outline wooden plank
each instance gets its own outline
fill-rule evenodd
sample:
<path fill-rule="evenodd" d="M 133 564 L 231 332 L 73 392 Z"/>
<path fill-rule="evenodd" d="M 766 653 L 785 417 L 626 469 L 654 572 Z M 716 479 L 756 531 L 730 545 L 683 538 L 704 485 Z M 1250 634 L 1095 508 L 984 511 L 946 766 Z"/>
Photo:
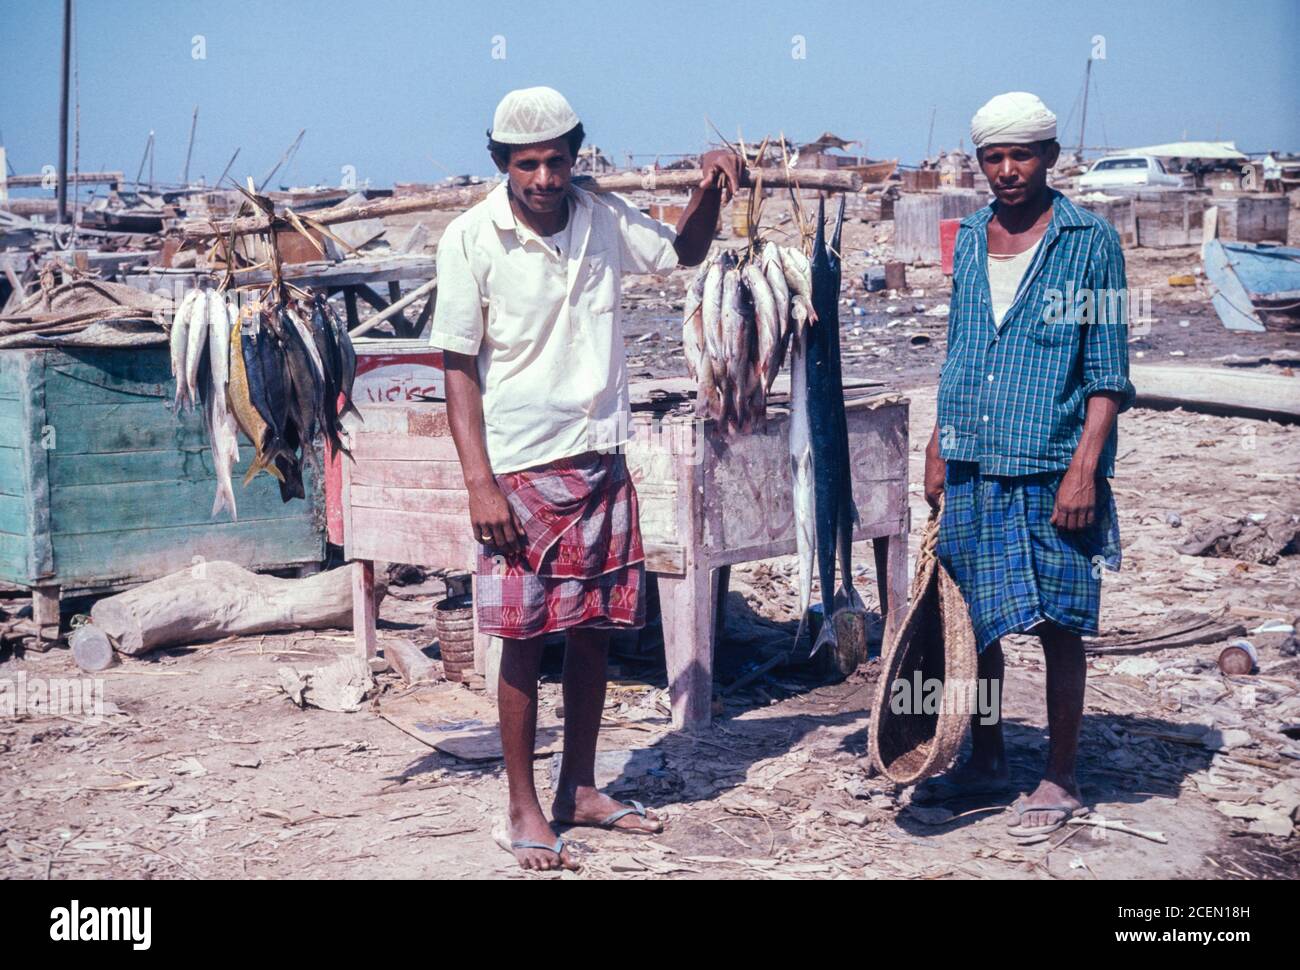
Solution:
<path fill-rule="evenodd" d="M 30 578 L 28 571 L 28 553 L 29 541 L 26 536 L 0 532 L 0 580 L 25 586 Z"/>
<path fill-rule="evenodd" d="M 49 411 L 49 423 L 54 432 L 54 446 L 61 454 L 97 454 L 184 449 L 206 449 L 208 445 L 199 412 L 187 413 L 179 418 L 158 402 L 112 405 L 62 405 Z"/>
<path fill-rule="evenodd" d="M 0 419 L 13 418 L 21 420 L 23 412 L 23 400 L 16 395 L 8 398 L 0 398 Z M 4 432 L 0 432 L 0 444 L 13 444 L 12 441 L 2 436 Z"/>
<path fill-rule="evenodd" d="M 423 193 L 367 201 L 355 204 L 344 203 L 314 212 L 312 217 L 325 226 L 414 212 L 468 208 L 480 201 L 495 187 L 491 184 L 464 188 L 442 188 Z M 760 177 L 763 185 L 772 188 L 798 187 L 810 191 L 857 192 L 862 188 L 862 177 L 854 171 L 802 169 L 792 172 L 780 167 L 762 168 L 747 168 L 743 178 L 746 186 L 752 186 Z M 698 186 L 703 174 L 698 168 L 647 173 L 635 172 L 618 173 L 584 179 L 580 186 L 594 192 L 674 191 L 689 192 Z M 266 230 L 272 222 L 265 214 L 215 222 L 208 219 L 190 219 L 183 225 L 185 239 L 206 238 L 215 235 L 245 235 Z"/>
<path fill-rule="evenodd" d="M 218 527 L 230 520 L 226 511 L 214 520 L 210 515 L 215 492 L 215 477 L 205 479 L 123 483 L 104 485 L 62 486 L 53 492 L 51 512 L 51 530 L 56 535 L 117 532 L 132 529 L 163 529 L 178 526 L 201 528 Z M 236 488 L 239 523 L 280 519 L 308 519 L 312 513 L 310 503 L 298 500 L 287 504 L 282 502 L 275 481 L 260 475 L 246 488 Z"/>
<path fill-rule="evenodd" d="M 354 480 L 351 487 L 350 499 L 354 508 L 370 508 L 384 510 L 436 513 L 461 516 L 468 529 L 468 492 L 464 489 L 402 488 L 386 486 L 362 485 Z"/>
<path fill-rule="evenodd" d="M 1237 369 L 1191 366 L 1131 365 L 1130 376 L 1137 391 L 1137 402 L 1140 406 L 1181 407 L 1206 413 L 1264 418 L 1294 422 L 1300 420 L 1300 379 L 1277 374 L 1248 372 Z"/>
<path fill-rule="evenodd" d="M 686 571 L 686 549 L 681 545 L 651 542 L 647 540 L 644 544 L 646 570 L 652 573 L 674 576 L 684 575 Z"/>
<path fill-rule="evenodd" d="M 460 463 L 452 437 L 426 437 L 398 434 L 361 433 L 354 436 L 353 455 L 359 461 L 375 460 L 450 461 Z"/>
<path fill-rule="evenodd" d="M 22 449 L 16 446 L 0 446 L 0 495 L 22 496 L 26 494 L 26 470 L 23 460 L 23 454 Z"/>
<path fill-rule="evenodd" d="M 387 485 L 400 488 L 464 489 L 464 478 L 460 463 L 445 460 L 435 461 L 378 459 L 349 462 L 352 485 Z"/>
<path fill-rule="evenodd" d="M 0 531 L 17 535 L 25 534 L 28 526 L 25 496 L 20 496 L 0 494 Z"/>
<path fill-rule="evenodd" d="M 186 526 L 53 536 L 59 583 L 66 588 L 82 584 L 93 586 L 147 580 L 190 566 L 197 561 L 228 560 L 249 569 L 267 569 L 318 561 L 323 553 L 323 533 L 307 516 L 211 525 L 204 528 Z"/>
<path fill-rule="evenodd" d="M 367 660 L 377 655 L 376 621 L 377 617 L 377 607 L 374 586 L 374 562 L 366 560 L 352 563 L 352 583 L 353 627 L 358 654 Z"/>
<path fill-rule="evenodd" d="M 31 351 L 9 350 L 0 354 L 0 399 L 9 400 L 20 400 L 24 397 L 23 382 L 23 376 L 25 372 L 25 358 L 31 355 Z"/>
<path fill-rule="evenodd" d="M 215 489 L 215 478 L 210 449 L 190 449 L 182 450 L 120 452 L 109 454 L 65 454 L 57 449 L 50 454 L 49 474 L 52 488 L 89 485 L 106 485 L 126 483 L 189 481 L 211 481 Z M 252 457 L 252 447 L 241 436 L 240 447 L 242 460 L 235 470 L 235 494 L 238 503 L 243 492 L 242 475 Z"/>
<path fill-rule="evenodd" d="M 49 434 L 48 416 L 45 404 L 47 354 L 39 353 L 23 356 L 24 371 L 22 381 L 26 389 L 23 437 L 21 443 L 23 454 L 22 460 L 27 479 L 25 502 L 27 515 L 26 534 L 31 537 L 28 546 L 28 577 L 34 583 L 40 579 L 52 576 L 55 566 L 50 531 L 50 491 L 48 479 L 49 449 L 54 440 Z"/>
<path fill-rule="evenodd" d="M 471 524 L 467 514 L 397 511 L 359 507 L 354 504 L 351 510 L 351 526 L 347 536 L 346 555 L 351 559 L 367 559 L 417 564 L 436 567 L 475 569 L 478 544 L 473 540 Z"/>
<path fill-rule="evenodd" d="M 0 413 L 0 443 L 11 445 L 21 442 L 25 436 L 26 430 L 26 424 L 22 412 L 16 409 L 18 413 Z"/>
<path fill-rule="evenodd" d="M 171 380 L 169 350 L 165 345 L 151 345 L 142 347 L 120 348 L 61 348 L 57 350 L 38 351 L 46 356 L 48 370 L 57 372 L 57 380 L 75 382 L 149 394 L 157 393 L 150 389 Z"/>

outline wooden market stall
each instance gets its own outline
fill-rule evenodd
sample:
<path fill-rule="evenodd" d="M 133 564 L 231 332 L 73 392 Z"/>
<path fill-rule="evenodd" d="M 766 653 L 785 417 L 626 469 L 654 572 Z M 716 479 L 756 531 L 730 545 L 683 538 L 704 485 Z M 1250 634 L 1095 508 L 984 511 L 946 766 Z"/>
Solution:
<path fill-rule="evenodd" d="M 207 436 L 198 410 L 177 415 L 173 409 L 174 387 L 167 346 L 0 350 L 0 579 L 32 590 L 35 622 L 57 636 L 60 592 L 99 592 L 151 580 L 201 561 L 227 560 L 250 569 L 313 568 L 322 560 L 324 537 L 323 504 L 318 476 L 308 465 L 303 468 L 308 500 L 282 503 L 276 481 L 261 474 L 245 488 L 239 484 L 253 454 L 244 441 L 235 474 L 238 522 L 226 513 L 210 518 L 216 479 Z"/>
<path fill-rule="evenodd" d="M 648 571 L 658 579 L 673 720 L 677 728 L 700 728 L 710 721 L 714 638 L 714 604 L 729 565 L 796 553 L 786 409 L 771 405 L 764 431 L 723 439 L 713 421 L 701 421 L 691 414 L 635 412 L 627 459 L 638 489 Z M 368 657 L 376 653 L 374 573 L 375 560 L 474 569 L 476 550 L 460 466 L 442 402 L 361 405 L 364 421 L 354 429 L 352 459 L 342 463 L 345 554 L 354 564 L 354 622 L 358 650 Z M 846 403 L 855 497 L 861 520 L 853 538 L 873 540 L 881 600 L 893 615 L 900 615 L 906 599 L 908 513 L 907 496 L 908 401 L 900 396 L 850 392 Z M 481 636 L 476 644 L 476 665 L 494 687 L 496 645 Z M 649 401 L 649 385 L 633 385 L 633 403 Z"/>

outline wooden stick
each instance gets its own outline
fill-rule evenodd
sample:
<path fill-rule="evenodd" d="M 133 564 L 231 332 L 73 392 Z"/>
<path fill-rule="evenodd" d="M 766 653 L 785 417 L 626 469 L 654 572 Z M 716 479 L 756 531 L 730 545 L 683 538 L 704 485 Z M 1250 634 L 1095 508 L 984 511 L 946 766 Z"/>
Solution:
<path fill-rule="evenodd" d="M 1121 822 L 1113 821 L 1105 821 L 1088 818 L 1070 818 L 1067 823 L 1071 825 L 1089 825 L 1133 835 L 1163 844 L 1167 844 L 1167 839 L 1162 832 L 1148 832 L 1131 828 Z"/>
<path fill-rule="evenodd" d="M 467 208 L 482 200 L 496 186 L 487 184 L 463 188 L 443 189 L 397 198 L 386 198 L 353 205 L 338 205 L 312 214 L 313 222 L 328 225 L 413 212 Z M 750 168 L 746 172 L 745 185 L 752 185 L 761 176 L 763 186 L 770 188 L 795 188 L 832 192 L 855 192 L 861 190 L 862 178 L 855 172 L 816 169 L 800 170 Z M 690 191 L 697 187 L 702 177 L 701 169 L 640 173 L 633 172 L 599 177 L 583 182 L 582 186 L 598 193 L 644 190 L 657 192 Z M 208 220 L 195 220 L 184 223 L 183 235 L 186 240 L 210 238 L 214 235 L 246 235 L 269 230 L 272 221 L 260 214 L 212 223 Z M 276 225 L 282 228 L 289 224 L 277 216 Z"/>

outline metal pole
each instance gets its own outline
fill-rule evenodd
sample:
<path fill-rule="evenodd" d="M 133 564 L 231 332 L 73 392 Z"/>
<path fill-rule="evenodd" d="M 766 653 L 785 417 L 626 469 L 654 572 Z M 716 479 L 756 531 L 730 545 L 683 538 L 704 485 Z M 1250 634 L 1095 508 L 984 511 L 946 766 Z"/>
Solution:
<path fill-rule="evenodd" d="M 1088 97 L 1090 85 L 1090 78 L 1092 59 L 1091 57 L 1087 60 L 1085 75 L 1085 85 L 1082 110 L 1078 152 L 1080 159 L 1082 158 L 1085 144 L 1085 131 Z"/>
<path fill-rule="evenodd" d="M 188 175 L 197 121 L 198 110 L 198 106 L 196 105 L 193 112 L 191 129 L 187 146 L 187 152 L 181 182 L 183 187 L 188 185 Z"/>
<path fill-rule="evenodd" d="M 239 153 L 241 147 L 237 147 L 232 157 L 214 185 L 216 186 L 220 186 L 222 181 L 223 180 L 233 164 Z"/>
<path fill-rule="evenodd" d="M 67 224 L 67 155 L 70 42 L 71 0 L 64 0 L 60 106 L 59 115 L 59 151 L 57 193 L 57 219 L 59 224 Z"/>
<path fill-rule="evenodd" d="M 145 149 L 143 153 L 135 182 L 138 189 L 143 173 L 145 164 L 148 159 L 154 138 L 154 132 L 151 130 L 147 139 Z"/>

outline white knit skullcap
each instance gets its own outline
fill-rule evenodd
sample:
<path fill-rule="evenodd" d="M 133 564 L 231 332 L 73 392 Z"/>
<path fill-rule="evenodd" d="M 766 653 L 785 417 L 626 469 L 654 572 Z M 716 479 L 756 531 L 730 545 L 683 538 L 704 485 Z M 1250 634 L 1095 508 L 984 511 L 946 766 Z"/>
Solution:
<path fill-rule="evenodd" d="M 579 124 L 579 119 L 563 95 L 550 87 L 538 86 L 511 91 L 501 101 L 495 111 L 491 135 L 493 140 L 506 144 L 518 145 L 539 143 L 560 137 Z"/>
<path fill-rule="evenodd" d="M 971 121 L 971 138 L 976 149 L 991 144 L 1025 144 L 1057 138 L 1056 117 L 1037 96 L 1026 92 L 1009 92 L 993 98 L 977 111 Z"/>

